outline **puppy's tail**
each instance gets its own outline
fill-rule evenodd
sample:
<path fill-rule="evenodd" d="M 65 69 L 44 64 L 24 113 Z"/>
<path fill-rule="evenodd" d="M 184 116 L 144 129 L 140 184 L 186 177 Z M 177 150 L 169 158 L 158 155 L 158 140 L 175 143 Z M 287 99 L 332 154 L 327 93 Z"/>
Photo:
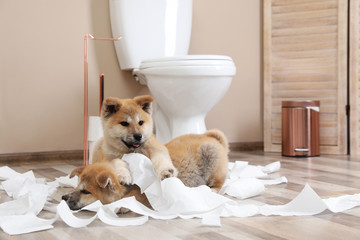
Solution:
<path fill-rule="evenodd" d="M 210 130 L 205 133 L 205 136 L 215 139 L 217 141 L 208 141 L 202 144 L 199 148 L 198 153 L 202 161 L 202 168 L 203 166 L 202 173 L 207 185 L 219 191 L 224 182 L 226 176 L 227 170 L 228 155 L 227 157 L 228 149 L 228 142 L 226 137 L 221 131 L 217 130 Z"/>
<path fill-rule="evenodd" d="M 226 137 L 223 132 L 217 129 L 211 129 L 213 130 L 209 130 L 206 132 L 205 133 L 206 136 L 214 138 L 227 150 L 225 151 L 229 151 L 228 141 Z"/>

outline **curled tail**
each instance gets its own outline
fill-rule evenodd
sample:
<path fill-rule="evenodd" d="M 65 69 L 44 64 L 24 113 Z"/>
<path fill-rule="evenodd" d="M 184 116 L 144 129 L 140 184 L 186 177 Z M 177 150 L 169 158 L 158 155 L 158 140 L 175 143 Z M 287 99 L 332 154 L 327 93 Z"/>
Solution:
<path fill-rule="evenodd" d="M 214 138 L 228 151 L 229 148 L 227 139 L 223 132 L 217 129 L 211 129 L 213 130 L 208 130 L 205 134 L 206 136 Z"/>

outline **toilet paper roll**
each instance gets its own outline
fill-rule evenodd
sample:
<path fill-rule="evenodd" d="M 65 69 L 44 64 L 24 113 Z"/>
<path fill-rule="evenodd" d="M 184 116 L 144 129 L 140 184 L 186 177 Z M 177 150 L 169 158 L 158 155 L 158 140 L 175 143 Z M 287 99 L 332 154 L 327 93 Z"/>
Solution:
<path fill-rule="evenodd" d="M 103 138 L 103 131 L 101 122 L 101 118 L 98 116 L 89 116 L 89 124 L 88 133 L 89 151 L 89 164 L 91 164 L 93 160 L 92 158 L 92 154 L 96 143 L 102 136 Z"/>
<path fill-rule="evenodd" d="M 90 141 L 88 142 L 89 146 L 89 159 L 88 163 L 91 164 L 93 163 L 93 154 L 94 148 L 96 144 L 96 142 L 94 141 Z"/>
<path fill-rule="evenodd" d="M 88 141 L 96 142 L 96 141 L 102 137 L 103 137 L 103 131 L 101 122 L 101 118 L 98 116 L 89 116 L 88 135 Z"/>

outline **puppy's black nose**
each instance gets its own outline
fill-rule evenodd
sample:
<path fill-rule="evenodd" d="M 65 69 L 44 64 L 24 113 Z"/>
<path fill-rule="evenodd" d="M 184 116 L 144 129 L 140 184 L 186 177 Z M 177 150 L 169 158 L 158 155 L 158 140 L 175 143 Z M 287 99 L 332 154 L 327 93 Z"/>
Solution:
<path fill-rule="evenodd" d="M 67 195 L 63 195 L 62 198 L 62 200 L 67 201 L 68 200 L 68 196 Z"/>
<path fill-rule="evenodd" d="M 140 141 L 142 138 L 142 134 L 134 134 L 133 136 L 136 141 Z"/>

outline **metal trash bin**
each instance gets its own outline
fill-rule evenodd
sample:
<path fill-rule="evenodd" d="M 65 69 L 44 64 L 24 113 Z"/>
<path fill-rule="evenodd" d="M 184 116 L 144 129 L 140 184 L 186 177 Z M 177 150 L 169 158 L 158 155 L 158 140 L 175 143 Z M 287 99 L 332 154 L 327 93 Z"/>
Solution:
<path fill-rule="evenodd" d="M 300 156 L 307 157 L 320 155 L 319 132 L 319 121 L 320 101 L 314 100 L 310 100 L 306 101 L 282 101 L 282 156 Z"/>

